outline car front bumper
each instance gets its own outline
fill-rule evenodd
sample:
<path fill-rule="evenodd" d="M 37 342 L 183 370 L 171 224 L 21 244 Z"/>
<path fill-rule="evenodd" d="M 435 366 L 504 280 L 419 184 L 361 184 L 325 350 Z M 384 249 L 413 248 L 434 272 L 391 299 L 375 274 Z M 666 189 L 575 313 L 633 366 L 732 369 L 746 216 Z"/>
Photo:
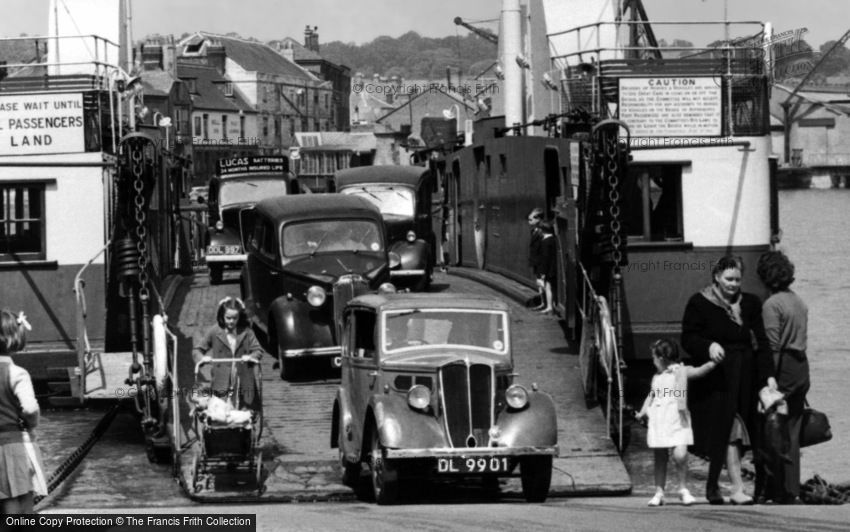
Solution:
<path fill-rule="evenodd" d="M 385 455 L 386 459 L 415 459 L 449 457 L 464 457 L 523 456 L 550 456 L 557 457 L 559 453 L 558 445 L 553 446 L 533 447 L 488 447 L 466 448 L 437 448 L 415 449 L 385 449 Z"/>
<path fill-rule="evenodd" d="M 423 269 L 412 269 L 410 270 L 393 270 L 389 273 L 391 277 L 405 277 L 422 276 L 426 274 L 426 271 Z"/>
<path fill-rule="evenodd" d="M 230 255 L 206 255 L 205 259 L 207 263 L 239 263 L 244 262 L 248 259 L 246 254 L 232 254 Z"/>
<path fill-rule="evenodd" d="M 341 354 L 341 346 L 329 346 L 327 347 L 321 347 L 297 349 L 290 349 L 282 351 L 283 358 L 290 358 L 310 356 L 333 356 Z"/>

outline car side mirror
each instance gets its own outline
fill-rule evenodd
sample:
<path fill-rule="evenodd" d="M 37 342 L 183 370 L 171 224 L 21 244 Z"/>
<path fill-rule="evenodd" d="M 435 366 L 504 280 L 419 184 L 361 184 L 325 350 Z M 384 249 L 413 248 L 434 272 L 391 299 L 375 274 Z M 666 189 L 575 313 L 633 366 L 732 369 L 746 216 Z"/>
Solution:
<path fill-rule="evenodd" d="M 389 252 L 388 255 L 389 259 L 389 263 L 390 269 L 395 269 L 401 266 L 401 258 L 399 254 L 395 252 Z"/>

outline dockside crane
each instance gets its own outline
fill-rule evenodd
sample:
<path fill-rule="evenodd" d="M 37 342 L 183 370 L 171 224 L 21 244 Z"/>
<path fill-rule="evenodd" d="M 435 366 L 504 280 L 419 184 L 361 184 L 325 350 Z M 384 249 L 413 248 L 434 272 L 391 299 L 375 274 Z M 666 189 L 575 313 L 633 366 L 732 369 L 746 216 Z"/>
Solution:
<path fill-rule="evenodd" d="M 479 28 L 472 25 L 464 21 L 463 21 L 461 17 L 454 17 L 454 23 L 465 28 L 486 40 L 494 44 L 498 45 L 498 36 L 491 31 L 483 28 Z"/>

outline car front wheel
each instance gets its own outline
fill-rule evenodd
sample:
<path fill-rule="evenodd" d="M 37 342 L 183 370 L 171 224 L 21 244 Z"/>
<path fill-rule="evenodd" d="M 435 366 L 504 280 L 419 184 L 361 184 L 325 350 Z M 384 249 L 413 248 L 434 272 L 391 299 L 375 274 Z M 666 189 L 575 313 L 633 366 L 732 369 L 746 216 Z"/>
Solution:
<path fill-rule="evenodd" d="M 377 504 L 382 505 L 392 504 L 397 501 L 399 487 L 397 469 L 392 461 L 386 460 L 383 456 L 383 449 L 381 445 L 377 427 L 373 426 L 371 432 L 371 440 L 369 464 L 374 497 Z"/>
<path fill-rule="evenodd" d="M 520 459 L 520 469 L 522 489 L 523 495 L 527 502 L 544 502 L 547 498 L 551 482 L 553 458 L 550 456 L 533 456 Z"/>

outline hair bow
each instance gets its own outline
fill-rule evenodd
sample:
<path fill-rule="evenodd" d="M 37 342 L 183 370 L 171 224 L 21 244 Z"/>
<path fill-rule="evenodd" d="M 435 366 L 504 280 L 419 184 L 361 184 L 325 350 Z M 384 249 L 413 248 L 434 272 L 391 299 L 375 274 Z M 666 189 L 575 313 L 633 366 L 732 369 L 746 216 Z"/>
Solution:
<path fill-rule="evenodd" d="M 25 330 L 30 331 L 32 330 L 31 324 L 28 321 L 23 311 L 20 311 L 17 316 L 16 321 L 18 325 L 23 327 Z"/>

